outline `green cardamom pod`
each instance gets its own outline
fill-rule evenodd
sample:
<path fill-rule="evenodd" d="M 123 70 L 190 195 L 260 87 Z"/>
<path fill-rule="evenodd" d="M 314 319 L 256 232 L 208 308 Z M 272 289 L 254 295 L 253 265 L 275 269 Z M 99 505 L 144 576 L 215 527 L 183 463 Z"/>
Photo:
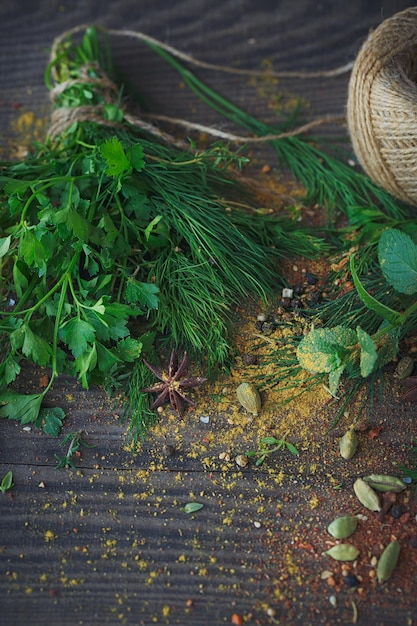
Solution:
<path fill-rule="evenodd" d="M 361 478 L 358 478 L 353 485 L 354 491 L 359 501 L 367 508 L 372 511 L 381 511 L 381 506 L 379 496 L 367 482 Z"/>
<path fill-rule="evenodd" d="M 325 552 L 323 553 L 338 561 L 351 561 L 355 560 L 358 556 L 360 552 L 358 548 L 351 544 L 339 544 L 334 546 Z"/>
<path fill-rule="evenodd" d="M 348 515 L 337 518 L 332 522 L 329 525 L 327 529 L 332 536 L 337 539 L 344 539 L 350 536 L 355 531 L 357 527 L 358 521 L 357 517 Z"/>
<path fill-rule="evenodd" d="M 394 374 L 397 378 L 401 380 L 406 378 L 412 374 L 415 365 L 414 360 L 410 357 L 403 357 L 399 362 L 395 370 Z"/>
<path fill-rule="evenodd" d="M 349 429 L 343 436 L 340 441 L 339 448 L 341 457 L 347 460 L 353 457 L 357 449 L 358 445 L 358 437 L 354 429 Z"/>
<path fill-rule="evenodd" d="M 383 583 L 387 581 L 391 576 L 397 564 L 400 552 L 401 547 L 398 541 L 391 541 L 385 548 L 378 562 L 377 569 L 377 579 L 379 583 Z"/>
<path fill-rule="evenodd" d="M 364 482 L 365 481 L 374 489 L 380 492 L 386 492 L 390 491 L 392 492 L 399 493 L 406 489 L 407 485 L 400 479 L 396 477 L 388 475 L 382 475 L 372 474 L 363 478 Z"/>

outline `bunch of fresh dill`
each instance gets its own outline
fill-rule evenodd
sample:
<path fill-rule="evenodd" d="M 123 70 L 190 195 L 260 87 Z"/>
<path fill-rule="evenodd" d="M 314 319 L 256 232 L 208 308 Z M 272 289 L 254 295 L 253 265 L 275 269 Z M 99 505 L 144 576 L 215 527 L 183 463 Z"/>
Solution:
<path fill-rule="evenodd" d="M 89 28 L 78 45 L 69 40 L 61 41 L 47 73 L 47 83 L 53 89 L 55 112 L 49 140 L 38 145 L 24 161 L 0 163 L 1 210 L 0 267 L 1 276 L 0 349 L 1 416 L 38 424 L 44 397 L 60 372 L 76 376 L 87 389 L 93 381 L 110 386 L 124 385 L 130 402 L 131 434 L 136 439 L 152 420 L 147 397 L 140 390 L 149 384 L 149 372 L 143 364 L 142 355 L 153 355 L 160 342 L 186 349 L 212 372 L 230 363 L 231 355 L 228 322 L 230 307 L 244 297 L 266 298 L 278 281 L 277 260 L 294 252 L 308 257 L 321 251 L 321 241 L 306 233 L 288 217 L 271 217 L 250 209 L 243 210 L 225 198 L 239 190 L 237 182 L 226 172 L 230 166 L 239 167 L 246 160 L 218 143 L 204 151 L 178 149 L 129 122 L 121 105 L 120 91 L 109 77 L 111 60 L 108 48 L 101 42 L 95 29 Z M 39 394 L 23 395 L 10 390 L 25 360 L 50 369 L 49 385 Z"/>

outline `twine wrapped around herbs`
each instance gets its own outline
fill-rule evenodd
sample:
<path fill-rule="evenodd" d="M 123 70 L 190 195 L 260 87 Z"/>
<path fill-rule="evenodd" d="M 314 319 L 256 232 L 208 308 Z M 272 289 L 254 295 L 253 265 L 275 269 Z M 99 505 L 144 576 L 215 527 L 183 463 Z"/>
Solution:
<path fill-rule="evenodd" d="M 347 111 L 348 126 L 354 150 L 364 170 L 378 184 L 398 198 L 410 204 L 417 204 L 417 7 L 411 7 L 384 21 L 375 31 L 371 33 L 359 52 L 350 77 Z"/>
<path fill-rule="evenodd" d="M 340 116 L 328 116 L 313 120 L 286 132 L 269 134 L 259 137 L 238 135 L 219 129 L 181 119 L 161 115 L 143 114 L 139 117 L 131 114 L 118 102 L 118 87 L 106 74 L 102 68 L 96 65 L 92 67 L 87 64 L 80 69 L 78 78 L 59 82 L 54 66 L 59 58 L 60 46 L 73 35 L 89 27 L 80 25 L 59 35 L 52 44 L 50 59 L 54 84 L 49 96 L 54 106 L 47 135 L 53 140 L 67 130 L 73 123 L 88 121 L 115 128 L 123 126 L 115 120 L 107 119 L 104 113 L 105 104 L 117 105 L 123 114 L 123 122 L 140 129 L 180 149 L 188 149 L 188 143 L 184 140 L 174 138 L 153 123 L 160 121 L 185 128 L 189 131 L 204 133 L 216 138 L 238 145 L 245 144 L 264 143 L 300 135 L 324 124 L 344 123 L 345 118 Z M 263 76 L 265 72 L 254 70 L 246 70 L 214 65 L 200 61 L 148 35 L 137 31 L 106 29 L 107 35 L 129 37 L 161 48 L 174 56 L 195 66 L 243 75 Z M 59 97 L 69 88 L 76 85 L 88 87 L 101 94 L 102 105 L 90 105 L 71 107 L 56 104 Z M 337 76 L 351 70 L 351 62 L 341 67 L 326 71 L 316 72 L 270 72 L 272 77 L 320 78 Z M 97 78 L 90 78 L 89 71 L 93 69 Z"/>

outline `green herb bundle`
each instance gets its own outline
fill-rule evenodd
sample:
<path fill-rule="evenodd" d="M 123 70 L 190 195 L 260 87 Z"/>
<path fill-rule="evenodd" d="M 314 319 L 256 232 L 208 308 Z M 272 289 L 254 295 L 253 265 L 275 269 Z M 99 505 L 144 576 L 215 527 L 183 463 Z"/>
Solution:
<path fill-rule="evenodd" d="M 185 152 L 166 144 L 126 121 L 119 90 L 109 78 L 111 63 L 108 48 L 100 42 L 94 29 L 87 30 L 81 43 L 62 42 L 47 73 L 47 83 L 53 91 L 55 110 L 50 138 L 20 163 L 0 163 L 0 269 L 1 291 L 0 332 L 1 416 L 45 426 L 41 402 L 60 372 L 78 377 L 86 389 L 94 382 L 111 386 L 123 385 L 129 394 L 132 435 L 137 438 L 152 417 L 146 395 L 140 391 L 149 383 L 149 371 L 142 364 L 142 354 L 151 354 L 159 337 L 172 347 L 186 348 L 212 371 L 230 362 L 231 351 L 228 333 L 228 310 L 243 297 L 266 297 L 277 278 L 276 260 L 296 250 L 309 257 L 320 249 L 320 242 L 305 233 L 288 218 L 271 218 L 253 210 L 243 210 L 224 198 L 237 191 L 238 185 L 226 170 L 231 165 L 239 167 L 246 160 L 219 143 L 201 153 L 192 146 Z M 51 370 L 48 386 L 40 394 L 22 395 L 11 390 L 25 360 Z"/>

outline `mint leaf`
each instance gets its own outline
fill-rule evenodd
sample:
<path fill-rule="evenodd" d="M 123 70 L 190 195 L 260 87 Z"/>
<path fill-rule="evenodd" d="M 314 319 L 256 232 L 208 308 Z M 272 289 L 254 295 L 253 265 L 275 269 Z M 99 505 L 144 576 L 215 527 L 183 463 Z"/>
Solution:
<path fill-rule="evenodd" d="M 345 364 L 342 364 L 341 366 L 334 370 L 329 373 L 329 389 L 330 393 L 334 396 L 336 396 L 337 391 L 340 381 L 340 379 L 345 369 Z"/>
<path fill-rule="evenodd" d="M 89 344 L 93 343 L 95 339 L 95 329 L 90 323 L 78 318 L 72 318 L 62 326 L 59 332 L 60 339 L 68 346 L 75 358 L 77 358 L 87 350 Z"/>
<path fill-rule="evenodd" d="M 113 137 L 100 146 L 100 152 L 107 164 L 106 175 L 116 178 L 127 172 L 131 171 L 131 163 L 127 157 L 121 142 L 115 137 Z"/>
<path fill-rule="evenodd" d="M 374 371 L 375 364 L 378 358 L 378 354 L 372 337 L 359 326 L 358 325 L 356 332 L 361 349 L 360 358 L 360 370 L 362 377 L 366 378 L 368 376 Z"/>
<path fill-rule="evenodd" d="M 417 292 L 417 246 L 413 241 L 410 236 L 396 229 L 386 229 L 382 234 L 379 242 L 378 253 L 379 262 L 383 273 L 388 283 L 398 292 L 410 295 Z"/>
<path fill-rule="evenodd" d="M 0 404 L 5 404 L 0 409 L 0 417 L 18 420 L 20 420 L 22 424 L 35 423 L 38 418 L 44 393 L 36 394 L 21 394 L 9 391 L 0 394 Z"/>
<path fill-rule="evenodd" d="M 308 371 L 316 373 L 326 373 L 338 370 L 342 364 L 343 359 L 347 352 L 347 348 L 357 343 L 356 333 L 351 329 L 340 326 L 328 329 L 312 329 L 301 341 L 297 349 L 297 358 L 301 366 Z"/>

